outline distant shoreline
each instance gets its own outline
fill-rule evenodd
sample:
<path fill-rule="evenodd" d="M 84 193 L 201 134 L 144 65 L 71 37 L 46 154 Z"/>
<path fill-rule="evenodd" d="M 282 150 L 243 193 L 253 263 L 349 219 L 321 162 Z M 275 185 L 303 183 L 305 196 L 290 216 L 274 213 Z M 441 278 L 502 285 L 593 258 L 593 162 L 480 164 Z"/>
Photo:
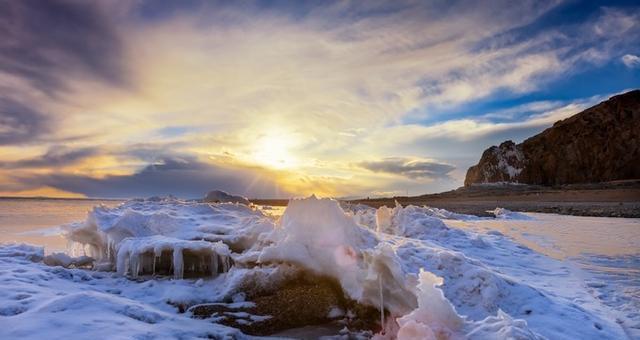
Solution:
<path fill-rule="evenodd" d="M 476 185 L 440 193 L 409 197 L 405 196 L 355 199 L 341 201 L 357 204 L 364 204 L 375 208 L 385 205 L 390 207 L 395 206 L 396 202 L 403 205 L 425 205 L 437 208 L 446 209 L 453 212 L 483 216 L 494 216 L 490 211 L 499 206 L 513 211 L 526 212 L 552 213 L 564 215 L 606 217 L 640 218 L 640 180 L 601 183 L 568 185 L 560 187 L 548 187 L 519 184 L 500 184 Z M 44 197 L 21 197 L 1 196 L 0 200 L 49 200 L 72 201 L 124 201 L 128 198 L 66 198 Z M 290 199 L 249 199 L 255 205 L 286 206 Z"/>
<path fill-rule="evenodd" d="M 77 201 L 125 201 L 129 198 L 88 198 L 54 197 L 48 197 L 38 196 L 32 197 L 10 196 L 0 196 L 0 200 L 54 200 Z"/>
<path fill-rule="evenodd" d="M 640 218 L 640 181 L 620 181 L 615 182 L 573 185 L 554 187 L 533 186 L 520 184 L 488 185 L 479 185 L 461 188 L 447 192 L 411 197 L 377 198 L 351 201 L 376 207 L 384 205 L 392 206 L 397 202 L 403 205 L 427 205 L 433 207 L 445 209 L 455 212 L 483 216 L 492 216 L 487 211 L 500 207 L 515 211 L 549 213 L 579 216 L 612 217 Z"/>
<path fill-rule="evenodd" d="M 640 218 L 640 180 L 628 180 L 602 183 L 576 184 L 557 187 L 536 186 L 521 184 L 498 184 L 476 185 L 440 193 L 409 197 L 405 196 L 343 200 L 350 203 L 367 205 L 375 208 L 385 205 L 389 207 L 395 206 L 396 202 L 403 205 L 424 205 L 448 210 L 453 212 L 488 217 L 494 215 L 490 212 L 499 206 L 513 211 L 526 212 L 551 213 L 564 215 L 606 217 Z M 289 200 L 275 199 L 259 199 L 250 201 L 255 204 L 279 206 L 286 206 Z"/>

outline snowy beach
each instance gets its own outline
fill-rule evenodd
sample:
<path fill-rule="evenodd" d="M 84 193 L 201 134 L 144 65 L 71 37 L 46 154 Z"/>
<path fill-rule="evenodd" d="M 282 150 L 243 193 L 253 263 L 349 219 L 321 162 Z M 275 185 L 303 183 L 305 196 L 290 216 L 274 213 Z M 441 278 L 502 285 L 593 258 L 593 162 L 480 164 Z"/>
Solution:
<path fill-rule="evenodd" d="M 319 290 L 296 290 L 291 288 L 301 274 L 334 282 L 347 301 L 328 302 L 324 314 L 307 326 L 307 334 L 335 336 L 339 338 L 460 339 L 575 339 L 632 339 L 640 337 L 640 294 L 638 253 L 640 220 L 634 219 L 591 218 L 540 214 L 522 214 L 496 209 L 496 218 L 481 218 L 433 208 L 411 206 L 375 209 L 361 205 L 340 204 L 335 200 L 311 198 L 292 200 L 284 212 L 261 207 L 227 203 L 201 203 L 171 199 L 131 200 L 115 207 L 97 206 L 81 221 L 38 231 L 42 234 L 62 234 L 70 243 L 66 256 L 36 246 L 3 245 L 0 249 L 1 338 L 99 337 L 107 331 L 111 338 L 239 338 L 272 334 L 297 335 L 265 303 L 279 292 L 323 292 Z M 372 317 L 356 312 L 363 306 L 379 311 Z M 77 261 L 80 256 L 90 256 L 96 262 L 85 266 Z M 275 315 L 257 314 L 268 309 Z M 304 301 L 304 296 L 291 301 Z"/>

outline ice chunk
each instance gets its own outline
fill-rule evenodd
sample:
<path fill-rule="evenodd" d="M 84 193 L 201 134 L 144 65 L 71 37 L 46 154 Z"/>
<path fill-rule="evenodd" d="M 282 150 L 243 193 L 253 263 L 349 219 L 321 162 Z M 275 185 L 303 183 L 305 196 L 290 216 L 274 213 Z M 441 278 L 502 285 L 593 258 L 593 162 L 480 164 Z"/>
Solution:
<path fill-rule="evenodd" d="M 382 206 L 376 210 L 375 217 L 376 227 L 376 231 L 378 232 L 393 233 L 391 229 L 392 225 L 392 216 L 395 212 L 393 210 L 385 206 Z"/>
<path fill-rule="evenodd" d="M 534 218 L 523 213 L 515 212 L 508 210 L 504 208 L 497 207 L 493 212 L 493 213 L 497 219 L 512 220 L 533 220 Z"/>
<path fill-rule="evenodd" d="M 43 247 L 24 244 L 8 243 L 10 244 L 0 244 L 0 257 L 11 257 L 24 259 L 29 261 L 36 262 L 42 261 L 44 257 L 44 249 Z"/>
<path fill-rule="evenodd" d="M 393 249 L 387 244 L 380 244 L 376 235 L 370 230 L 359 225 L 341 209 L 337 201 L 330 199 L 319 199 L 313 196 L 305 199 L 295 199 L 290 202 L 281 219 L 279 227 L 268 236 L 272 244 L 262 250 L 258 260 L 262 263 L 285 261 L 300 265 L 318 274 L 331 276 L 339 281 L 346 294 L 359 302 L 376 306 L 384 305 L 385 309 L 396 315 L 401 315 L 416 307 L 415 297 L 406 283 L 406 279 Z"/>
<path fill-rule="evenodd" d="M 417 302 L 414 290 L 416 283 L 414 277 L 406 275 L 394 250 L 389 244 L 381 243 L 373 249 L 364 252 L 362 265 L 364 274 L 360 280 L 360 284 L 362 288 L 361 295 L 356 297 L 359 301 L 374 306 L 382 306 L 381 311 L 385 309 L 394 315 L 402 315 L 417 307 Z M 383 325 L 385 320 L 381 320 Z"/>
<path fill-rule="evenodd" d="M 392 209 L 385 206 L 379 208 L 376 212 L 376 231 L 406 237 L 421 239 L 432 238 L 439 234 L 446 233 L 449 229 L 440 218 L 432 216 L 433 211 L 429 208 L 423 207 L 411 206 L 403 207 L 396 202 L 396 206 Z"/>
<path fill-rule="evenodd" d="M 442 278 L 438 277 L 427 271 L 421 270 L 419 275 L 418 296 L 418 308 L 406 315 L 397 319 L 400 329 L 398 332 L 398 339 L 403 340 L 423 338 L 424 339 L 449 339 L 460 332 L 464 323 L 463 318 L 459 316 L 452 305 L 445 297 L 442 291 L 438 288 L 443 282 Z"/>
<path fill-rule="evenodd" d="M 90 247 L 89 254 L 102 263 L 116 263 L 116 250 L 124 240 L 130 238 L 141 238 L 160 235 L 180 240 L 200 240 L 212 242 L 222 241 L 232 249 L 239 252 L 255 244 L 259 235 L 274 228 L 273 221 L 259 211 L 245 205 L 225 203 L 212 204 L 178 200 L 174 198 L 165 199 L 130 200 L 115 208 L 100 206 L 93 209 L 84 222 L 67 226 L 67 239 Z"/>
<path fill-rule="evenodd" d="M 262 263 L 285 261 L 300 265 L 316 273 L 328 275 L 338 279 L 351 297 L 359 297 L 363 294 L 359 279 L 360 271 L 358 265 L 362 255 L 360 250 L 374 247 L 378 242 L 375 236 L 371 231 L 356 224 L 350 216 L 346 215 L 339 205 L 337 201 L 329 199 L 319 199 L 314 196 L 306 199 L 297 199 L 291 200 L 280 220 L 280 225 L 267 237 L 273 244 L 265 248 L 257 260 Z"/>
<path fill-rule="evenodd" d="M 95 260 L 91 257 L 86 256 L 72 257 L 64 253 L 53 253 L 46 256 L 43 261 L 46 265 L 53 266 L 61 266 L 67 268 L 72 266 L 77 268 L 84 267 L 92 267 Z"/>
<path fill-rule="evenodd" d="M 118 247 L 116 268 L 118 273 L 122 275 L 129 274 L 134 277 L 143 274 L 155 274 L 158 268 L 162 268 L 166 272 L 172 273 L 175 278 L 179 279 L 183 278 L 186 272 L 190 274 L 200 274 L 216 276 L 220 272 L 228 272 L 230 265 L 230 250 L 223 242 L 196 241 L 182 240 L 164 236 L 156 235 L 147 237 L 129 238 L 122 241 Z"/>

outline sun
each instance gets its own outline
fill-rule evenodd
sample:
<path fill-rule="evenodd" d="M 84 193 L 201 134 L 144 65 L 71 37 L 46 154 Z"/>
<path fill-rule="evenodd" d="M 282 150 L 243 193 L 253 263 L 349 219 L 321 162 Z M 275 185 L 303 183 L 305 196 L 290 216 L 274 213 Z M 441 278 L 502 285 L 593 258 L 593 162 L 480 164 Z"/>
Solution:
<path fill-rule="evenodd" d="M 291 152 L 292 147 L 295 145 L 295 140 L 286 134 L 277 132 L 271 132 L 264 135 L 257 140 L 252 157 L 256 163 L 275 169 L 286 169 L 295 167 L 297 164 L 297 159 Z"/>

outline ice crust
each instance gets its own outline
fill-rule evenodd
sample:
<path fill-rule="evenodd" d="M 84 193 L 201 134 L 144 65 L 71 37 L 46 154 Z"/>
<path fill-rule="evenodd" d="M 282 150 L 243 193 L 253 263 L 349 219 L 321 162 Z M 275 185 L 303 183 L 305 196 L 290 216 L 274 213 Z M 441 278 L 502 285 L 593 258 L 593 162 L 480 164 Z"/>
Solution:
<path fill-rule="evenodd" d="M 53 253 L 46 256 L 43 260 L 44 264 L 51 266 L 61 266 L 67 268 L 72 266 L 77 268 L 84 267 L 90 267 L 94 264 L 94 259 L 90 257 L 86 256 L 72 257 L 64 253 Z"/>
<path fill-rule="evenodd" d="M 512 220 L 531 220 L 534 219 L 530 216 L 529 216 L 524 213 L 514 212 L 504 208 L 496 207 L 498 208 L 494 209 L 493 213 L 497 219 Z"/>
<path fill-rule="evenodd" d="M 88 246 L 90 254 L 98 260 L 101 268 L 112 268 L 121 274 L 129 274 L 135 277 L 143 273 L 150 274 L 155 273 L 156 262 L 162 261 L 164 251 L 171 259 L 169 269 L 176 278 L 182 278 L 185 270 L 184 258 L 187 253 L 198 260 L 189 264 L 191 271 L 209 272 L 214 277 L 220 270 L 227 271 L 231 261 L 231 253 L 230 248 L 239 251 L 254 244 L 259 234 L 273 229 L 275 223 L 260 212 L 246 205 L 229 203 L 212 204 L 183 201 L 172 198 L 139 200 L 129 201 L 113 209 L 100 206 L 93 209 L 84 222 L 68 226 L 67 239 Z"/>
<path fill-rule="evenodd" d="M 242 334 L 230 328 L 177 315 L 171 305 L 192 306 L 201 303 L 252 303 L 243 301 L 247 289 L 275 288 L 300 268 L 336 279 L 350 298 L 386 311 L 380 318 L 385 331 L 375 336 L 381 339 L 574 339 L 625 338 L 625 333 L 584 290 L 581 278 L 563 262 L 551 259 L 518 244 L 498 233 L 481 234 L 449 227 L 446 220 L 471 221 L 478 217 L 428 207 L 402 206 L 375 208 L 357 205 L 340 205 L 336 200 L 312 197 L 292 200 L 279 220 L 266 215 L 254 207 L 241 204 L 189 202 L 172 198 L 129 201 L 115 208 L 97 207 L 90 212 L 86 220 L 67 227 L 67 238 L 84 246 L 106 272 L 43 266 L 43 249 L 25 245 L 0 245 L 0 301 L 6 302 L 0 310 L 0 321 L 15 320 L 17 326 L 10 330 L 0 328 L 0 338 L 29 334 L 25 338 L 40 338 L 56 323 L 70 330 L 55 330 L 60 337 L 72 337 L 74 330 L 91 335 L 101 319 L 114 329 L 114 338 L 150 334 L 184 334 L 188 337 L 219 335 L 242 339 Z M 496 212 L 505 219 L 529 217 L 502 210 Z M 91 314 L 91 321 L 74 326 L 67 318 L 84 318 Z M 247 322 L 260 322 L 262 316 L 247 316 Z M 63 255 L 55 255 L 50 259 L 69 262 Z M 190 273 L 199 276 L 197 280 L 182 279 Z"/>

